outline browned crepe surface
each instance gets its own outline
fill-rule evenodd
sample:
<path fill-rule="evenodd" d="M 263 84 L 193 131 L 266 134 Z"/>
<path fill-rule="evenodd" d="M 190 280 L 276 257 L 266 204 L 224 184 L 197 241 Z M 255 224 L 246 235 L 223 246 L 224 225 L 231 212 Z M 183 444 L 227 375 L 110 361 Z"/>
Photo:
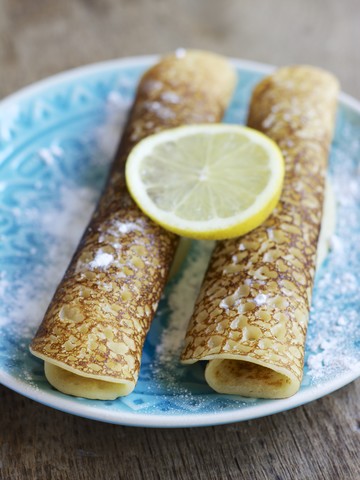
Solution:
<path fill-rule="evenodd" d="M 155 224 L 140 211 L 129 195 L 125 184 L 124 167 L 127 156 L 133 146 L 143 138 L 158 131 L 185 124 L 214 122 L 220 121 L 231 96 L 235 83 L 235 74 L 229 63 L 223 57 L 197 50 L 167 56 L 145 73 L 140 82 L 132 109 L 105 189 L 88 227 L 59 286 L 31 345 L 31 353 L 45 360 L 47 377 L 55 387 L 67 393 L 93 398 L 111 398 L 128 393 L 134 388 L 139 372 L 143 343 L 158 304 L 179 239 Z M 117 383 L 121 385 L 117 391 L 99 393 L 97 387 L 107 390 L 103 382 Z"/>
<path fill-rule="evenodd" d="M 272 215 L 259 227 L 243 237 L 217 242 L 188 328 L 182 360 L 185 364 L 209 359 L 205 375 L 208 382 L 214 389 L 222 393 L 235 393 L 248 396 L 275 398 L 293 395 L 299 388 L 303 372 L 305 341 L 315 269 L 316 253 L 321 220 L 328 152 L 332 137 L 338 88 L 338 83 L 333 76 L 319 69 L 306 66 L 294 66 L 281 69 L 265 79 L 255 88 L 251 100 L 248 125 L 261 131 L 277 142 L 284 155 L 286 167 L 284 187 L 280 201 Z"/>

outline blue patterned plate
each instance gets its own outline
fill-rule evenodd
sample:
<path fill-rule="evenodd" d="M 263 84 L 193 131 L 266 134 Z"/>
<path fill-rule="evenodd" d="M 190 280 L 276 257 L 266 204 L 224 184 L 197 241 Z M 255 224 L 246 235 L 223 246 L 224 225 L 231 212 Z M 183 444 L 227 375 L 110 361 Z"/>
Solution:
<path fill-rule="evenodd" d="M 116 141 L 141 74 L 156 58 L 148 57 L 114 61 L 75 70 L 38 83 L 4 100 L 0 108 L 0 381 L 11 389 L 42 403 L 67 412 L 102 421 L 127 425 L 162 427 L 210 425 L 244 420 L 279 412 L 305 403 L 327 394 L 354 380 L 360 374 L 360 181 L 360 104 L 342 93 L 330 163 L 330 169 L 338 202 L 337 228 L 332 241 L 332 251 L 317 274 L 307 342 L 305 373 L 300 391 L 293 397 L 283 400 L 258 400 L 214 393 L 203 380 L 203 364 L 185 367 L 179 365 L 178 358 L 186 322 L 211 250 L 211 244 L 193 242 L 186 260 L 177 274 L 169 283 L 146 342 L 139 381 L 132 395 L 113 401 L 96 401 L 66 396 L 52 389 L 45 380 L 42 362 L 30 355 L 28 346 L 86 224 L 102 187 Z M 244 122 L 250 93 L 254 85 L 272 67 L 234 60 L 241 80 L 225 120 L 234 123 Z"/>

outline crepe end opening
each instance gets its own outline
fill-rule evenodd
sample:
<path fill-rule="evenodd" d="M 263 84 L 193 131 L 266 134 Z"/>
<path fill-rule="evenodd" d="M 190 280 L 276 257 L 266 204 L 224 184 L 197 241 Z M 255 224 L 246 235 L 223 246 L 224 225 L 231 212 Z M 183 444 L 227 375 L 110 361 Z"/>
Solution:
<path fill-rule="evenodd" d="M 48 381 L 53 387 L 61 392 L 69 395 L 91 399 L 104 400 L 114 400 L 119 397 L 128 395 L 134 390 L 135 383 L 130 382 L 116 383 L 89 377 L 84 377 L 46 361 L 45 360 L 44 367 L 45 375 Z"/>
<path fill-rule="evenodd" d="M 300 382 L 296 379 L 267 367 L 254 363 L 248 361 L 232 359 L 216 359 L 208 362 L 205 372 L 205 378 L 210 387 L 219 393 L 240 395 L 245 397 L 278 399 L 290 397 L 296 393 L 300 386 Z"/>

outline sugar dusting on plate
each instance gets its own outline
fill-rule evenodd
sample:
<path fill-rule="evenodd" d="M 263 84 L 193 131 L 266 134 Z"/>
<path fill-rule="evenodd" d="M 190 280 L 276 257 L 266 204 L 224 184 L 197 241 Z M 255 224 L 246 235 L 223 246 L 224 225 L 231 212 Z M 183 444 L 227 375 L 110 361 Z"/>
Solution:
<path fill-rule="evenodd" d="M 0 274 L 0 305 L 7 305 L 4 309 L 0 308 L 0 327 L 15 324 L 17 333 L 28 337 L 34 333 L 34 328 L 39 325 L 51 300 L 53 294 L 64 273 L 90 218 L 99 195 L 98 177 L 92 184 L 78 185 L 70 178 L 60 172 L 59 167 L 66 157 L 66 152 L 55 145 L 41 147 L 34 155 L 43 160 L 49 172 L 55 172 L 56 180 L 61 179 L 61 186 L 57 189 L 55 181 L 50 194 L 50 201 L 45 207 L 33 206 L 31 196 L 23 208 L 16 206 L 8 209 L 8 214 L 16 227 L 17 223 L 20 229 L 25 226 L 33 230 L 30 235 L 30 243 L 35 243 L 28 252 L 24 268 L 33 264 L 30 274 L 19 275 L 15 278 L 3 271 Z M 95 144 L 88 145 L 90 139 L 84 139 L 82 149 L 92 157 L 87 159 L 88 170 L 93 169 L 99 177 L 98 169 L 101 168 L 101 175 L 104 177 L 118 144 L 121 131 L 125 123 L 129 106 L 129 102 L 115 92 L 110 92 L 106 107 L 107 123 L 99 126 L 91 133 L 95 140 Z M 100 253 L 94 261 L 106 267 L 110 260 L 106 253 Z M 49 185 L 40 183 L 35 186 L 40 197 Z M 134 228 L 131 224 L 120 228 Z M 40 243 L 46 238 L 45 244 Z M 21 249 L 25 248 L 22 244 Z"/>
<path fill-rule="evenodd" d="M 332 171 L 335 190 L 339 202 L 338 233 L 332 238 L 332 251 L 324 267 L 318 273 L 306 347 L 305 384 L 317 385 L 350 370 L 360 370 L 360 338 L 359 333 L 360 275 L 355 267 L 360 264 L 360 227 L 360 176 L 359 167 L 354 159 L 360 158 L 360 143 L 357 139 L 356 131 L 343 132 L 340 144 L 334 146 L 334 159 Z M 30 338 L 44 313 L 84 230 L 98 197 L 98 187 L 75 186 L 64 179 L 56 205 L 41 211 L 28 207 L 26 215 L 49 241 L 34 268 L 30 277 L 17 278 L 15 291 L 13 281 L 3 271 L 0 275 L 0 302 L 7 302 L 11 291 L 11 308 L 0 314 L 0 328 L 8 328 L 10 324 L 16 328 L 18 336 L 22 338 L 21 347 L 27 349 L 26 340 Z M 198 242 L 183 269 L 169 291 L 167 300 L 169 311 L 167 323 L 158 340 L 152 365 L 158 379 L 175 392 L 186 397 L 191 394 L 185 375 L 181 378 L 179 360 L 187 325 L 214 245 L 209 242 Z M 98 158 L 99 164 L 106 167 L 114 153 L 129 104 L 115 93 L 109 95 L 109 113 L 106 125 L 99 126 L 95 133 L 97 147 L 102 153 Z M 57 149 L 51 157 L 43 147 L 39 154 L 45 159 L 45 163 L 51 167 L 60 159 L 63 152 Z M 105 268 L 112 259 L 101 251 L 95 261 Z M 21 216 L 25 213 L 15 206 L 12 212 L 13 218 L 21 224 Z M 38 255 L 36 243 L 28 254 L 30 259 Z M 124 230 L 140 228 L 136 225 L 119 226 Z M 258 297 L 258 303 L 262 302 L 263 298 Z M 177 384 L 179 377 L 183 384 Z M 204 380 L 199 377 L 199 383 Z"/>
<path fill-rule="evenodd" d="M 164 331 L 161 338 L 161 343 L 157 346 L 156 351 L 159 358 L 163 363 L 175 357 L 180 355 L 187 325 L 192 314 L 194 305 L 201 286 L 202 281 L 215 243 L 211 241 L 203 241 L 201 242 L 196 242 L 194 257 L 183 271 L 180 278 L 170 292 L 168 298 L 168 302 L 171 312 L 169 318 L 169 325 Z"/>
<path fill-rule="evenodd" d="M 179 367 L 179 362 L 188 323 L 192 314 L 194 305 L 214 246 L 214 242 L 210 241 L 202 241 L 200 242 L 194 242 L 191 258 L 187 259 L 185 266 L 181 273 L 179 278 L 172 287 L 168 295 L 167 303 L 170 310 L 167 327 L 163 331 L 160 341 L 156 348 L 156 355 L 154 366 L 158 378 L 165 380 L 167 385 L 171 385 L 176 388 L 176 371 Z"/>
<path fill-rule="evenodd" d="M 16 289 L 13 288 L 13 284 L 7 280 L 6 274 L 2 275 L 0 286 L 0 301 L 5 301 L 11 293 L 12 298 L 11 307 L 8 312 L 0 314 L 0 326 L 5 325 L 10 321 L 17 324 L 17 328 L 32 330 L 41 320 L 50 301 L 57 285 L 60 281 L 88 222 L 97 198 L 97 192 L 90 188 L 82 187 L 75 190 L 68 186 L 63 186 L 60 191 L 60 195 L 58 205 L 45 211 L 30 210 L 26 213 L 27 219 L 33 223 L 49 241 L 46 251 L 41 256 L 41 261 L 35 263 L 31 273 L 31 281 L 28 276 L 15 280 Z M 37 255 L 36 248 L 34 247 L 31 253 Z"/>
<path fill-rule="evenodd" d="M 306 357 L 305 372 L 312 383 L 322 382 L 333 379 L 343 373 L 352 371 L 360 375 L 360 273 L 358 267 L 360 260 L 360 172 L 359 168 L 360 148 L 360 141 L 354 125 L 346 122 L 338 122 L 343 126 L 334 143 L 331 154 L 330 165 L 335 195 L 337 202 L 336 231 L 331 240 L 331 250 L 324 266 L 317 275 L 306 346 Z"/>
<path fill-rule="evenodd" d="M 331 380 L 344 372 L 353 371 L 360 373 L 360 275 L 356 267 L 360 262 L 360 214 L 359 210 L 360 200 L 360 170 L 358 164 L 350 165 L 359 156 L 354 152 L 360 152 L 360 142 L 351 130 L 343 132 L 345 145 L 352 151 L 346 155 L 342 144 L 333 146 L 332 176 L 338 207 L 337 229 L 338 233 L 331 238 L 331 252 L 324 265 L 317 274 L 316 283 L 306 345 L 304 385 L 320 383 Z M 161 375 L 169 383 L 173 382 L 175 371 L 178 365 L 186 330 L 209 258 L 210 251 L 199 243 L 197 255 L 186 266 L 178 283 L 170 294 L 168 299 L 170 310 L 168 326 L 164 331 L 156 350 L 160 366 L 165 370 Z M 258 296 L 257 301 L 260 305 L 264 300 L 263 296 Z M 349 297 L 348 303 L 343 297 Z M 342 309 L 345 302 L 346 308 Z"/>

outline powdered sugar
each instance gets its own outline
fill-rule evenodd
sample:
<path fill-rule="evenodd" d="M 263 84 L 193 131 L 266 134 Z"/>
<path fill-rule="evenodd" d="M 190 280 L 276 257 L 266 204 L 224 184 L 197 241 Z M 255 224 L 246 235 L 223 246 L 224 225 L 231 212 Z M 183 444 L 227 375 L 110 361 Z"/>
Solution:
<path fill-rule="evenodd" d="M 81 142 L 67 137 L 64 144 L 55 139 L 48 145 L 39 148 L 29 160 L 30 164 L 33 158 L 35 162 L 37 157 L 43 164 L 42 171 L 46 172 L 46 183 L 37 179 L 33 184 L 38 192 L 39 201 L 32 202 L 32 196 L 24 197 L 28 199 L 10 207 L 8 214 L 15 226 L 19 223 L 22 231 L 29 231 L 28 237 L 18 239 L 14 258 L 26 249 L 27 257 L 21 276 L 3 272 L 0 279 L 0 307 L 0 326 L 17 324 L 17 333 L 28 336 L 40 322 L 56 288 L 62 277 L 89 220 L 99 195 L 99 182 L 103 181 L 107 169 L 119 140 L 120 133 L 126 119 L 130 101 L 117 92 L 110 92 L 106 106 L 107 123 L 99 126 L 89 135 L 84 135 Z M 93 267 L 107 268 L 113 260 L 111 255 L 100 250 L 93 261 Z M 75 169 L 73 178 L 65 164 L 69 156 L 74 156 L 75 160 L 71 167 Z M 134 225 L 120 225 L 117 231 L 124 231 L 135 228 Z M 75 177 L 84 177 L 86 186 L 74 183 Z M 47 204 L 42 201 L 48 194 L 49 200 Z M 28 192 L 24 185 L 24 193 Z M 4 183 L 4 189 L 9 185 Z"/>
<path fill-rule="evenodd" d="M 164 101 L 172 104 L 176 104 L 180 102 L 181 99 L 180 98 L 175 92 L 170 91 L 166 91 L 161 94 L 162 101 L 163 99 Z"/>
<path fill-rule="evenodd" d="M 186 260 L 184 268 L 181 273 L 179 278 L 175 279 L 167 290 L 166 303 L 170 311 L 167 315 L 166 327 L 162 330 L 161 338 L 157 338 L 155 349 L 155 358 L 151 365 L 152 378 L 154 383 L 160 386 L 164 385 L 168 394 L 177 396 L 179 403 L 191 397 L 193 392 L 184 384 L 184 380 L 190 373 L 190 369 L 180 365 L 180 357 L 188 323 L 192 314 L 195 301 L 198 294 L 214 243 L 210 242 L 194 242 L 191 251 Z M 203 379 L 202 373 L 198 376 L 199 366 L 195 366 L 191 370 L 191 376 L 202 383 Z M 160 306 L 159 318 L 164 315 Z M 172 397 L 172 404 L 175 398 Z"/>
<path fill-rule="evenodd" d="M 116 249 L 121 248 L 121 236 L 135 231 L 143 231 L 142 222 L 140 218 L 137 223 L 129 221 L 125 222 L 122 222 L 118 220 L 113 220 L 111 224 L 102 232 L 100 233 L 99 238 L 99 243 L 104 242 L 108 237 L 110 235 L 119 241 L 114 241 L 110 244 Z"/>
<path fill-rule="evenodd" d="M 360 260 L 360 233 L 359 229 L 360 221 L 359 203 L 360 199 L 360 174 L 357 162 L 360 157 L 360 140 L 349 123 L 341 132 L 341 142 L 333 145 L 330 167 L 332 171 L 333 184 L 337 205 L 337 226 L 336 231 L 331 240 L 331 252 L 322 269 L 318 272 L 315 285 L 306 348 L 306 372 L 311 381 L 315 383 L 333 379 L 343 372 L 350 371 L 360 374 L 360 315 L 359 311 L 360 297 L 360 276 L 358 267 Z"/>
<path fill-rule="evenodd" d="M 340 148 L 335 144 L 332 155 L 332 164 L 333 184 L 338 206 L 337 231 L 331 238 L 331 251 L 323 267 L 319 268 L 316 278 L 306 346 L 304 385 L 327 381 L 349 371 L 360 372 L 360 317 L 358 305 L 360 304 L 360 275 L 357 267 L 360 262 L 360 232 L 358 227 L 360 223 L 360 214 L 358 206 L 360 198 L 360 171 L 355 164 L 353 169 L 351 164 L 354 160 L 354 152 L 358 151 L 360 157 L 360 143 L 352 141 L 351 154 L 344 156 L 344 144 Z M 173 382 L 180 357 L 187 324 L 192 312 L 209 256 L 206 244 L 198 244 L 197 255 L 188 263 L 178 284 L 174 287 L 169 296 L 169 306 L 171 310 L 168 326 L 164 331 L 156 351 L 167 382 Z M 260 293 L 254 300 L 259 306 L 266 302 L 266 295 Z M 223 302 L 220 307 L 227 309 L 227 303 Z M 350 133 L 352 139 L 354 134 Z"/>
<path fill-rule="evenodd" d="M 145 108 L 161 119 L 166 120 L 174 118 L 175 114 L 172 108 L 167 108 L 169 107 L 164 106 L 164 104 L 157 101 L 147 101 L 149 102 L 144 102 L 144 108 Z"/>
<path fill-rule="evenodd" d="M 168 327 L 164 331 L 161 340 L 156 350 L 160 362 L 164 363 L 176 358 L 179 359 L 184 338 L 189 320 L 192 314 L 195 301 L 199 292 L 203 277 L 206 270 L 211 253 L 214 246 L 214 242 L 199 242 L 196 246 L 194 259 L 188 263 L 188 267 L 183 272 L 180 278 L 169 293 L 168 304 L 171 310 Z"/>
<path fill-rule="evenodd" d="M 48 178 L 39 179 L 34 172 L 34 180 L 28 188 L 29 196 L 19 197 L 19 202 L 11 205 L 9 219 L 9 229 L 13 223 L 17 229 L 10 251 L 9 257 L 20 274 L 12 275 L 12 264 L 0 274 L 0 368 L 26 380 L 27 385 L 39 384 L 46 390 L 42 369 L 28 352 L 29 342 L 44 313 L 73 253 L 90 216 L 100 190 L 99 183 L 94 182 L 95 174 L 88 183 L 86 177 L 78 184 L 71 183 L 71 177 L 77 178 L 77 171 L 71 164 L 84 165 L 88 171 L 89 161 L 78 161 L 79 150 L 83 149 L 94 165 L 104 174 L 119 139 L 119 132 L 125 120 L 130 97 L 117 92 L 109 94 L 108 121 L 91 132 L 96 141 L 86 147 L 84 142 L 69 154 L 61 143 L 44 141 L 44 145 L 37 144 L 41 161 L 61 184 L 61 188 L 45 198 L 44 193 Z M 359 188 L 359 128 L 356 124 L 347 131 L 338 132 L 333 155 L 332 170 L 339 206 L 337 234 L 332 239 L 332 252 L 325 265 L 318 273 L 307 343 L 304 389 L 310 384 L 316 386 L 359 367 L 359 318 L 358 307 L 360 303 L 359 252 L 360 237 Z M 204 381 L 202 366 L 196 365 L 185 367 L 178 364 L 186 329 L 211 251 L 212 245 L 206 243 L 196 243 L 190 253 L 180 274 L 167 288 L 164 311 L 155 320 L 150 333 L 154 338 L 154 349 L 144 350 L 142 371 L 138 385 L 138 393 L 143 387 L 149 405 L 164 405 L 164 391 L 171 394 L 171 401 L 166 404 L 178 413 L 210 410 L 212 400 L 215 410 L 240 407 L 238 403 L 233 407 L 233 399 L 212 393 Z M 141 228 L 141 224 L 124 223 L 113 224 L 116 240 L 116 248 L 120 248 L 122 235 Z M 243 92 L 234 101 L 230 120 L 234 122 L 246 108 Z M 104 268 L 111 260 L 101 252 L 96 262 Z M 66 141 L 82 136 L 72 130 L 62 134 Z M 0 193 L 5 192 L 10 181 L 1 177 Z M 123 403 L 119 399 L 112 408 L 121 410 Z M 142 395 L 135 392 L 126 399 L 131 401 Z M 340 124 L 349 124 L 351 120 L 342 118 Z M 176 98 L 169 96 L 164 101 L 175 102 Z M 34 204 L 42 195 L 46 200 Z M 249 93 L 250 83 L 244 87 Z M 178 51 L 179 57 L 186 52 Z M 53 195 L 59 196 L 54 203 Z M 1 238 L 7 240 L 8 233 Z M 102 246 L 100 236 L 99 252 Z"/>
<path fill-rule="evenodd" d="M 124 127 L 127 117 L 128 110 L 132 104 L 125 98 L 117 92 L 112 92 L 109 94 L 106 108 L 107 112 L 107 119 L 106 123 L 98 127 L 95 133 L 97 143 L 99 148 L 103 153 L 105 158 L 107 159 L 112 157 L 119 142 L 120 133 Z"/>
<path fill-rule="evenodd" d="M 120 233 L 122 234 L 126 234 L 130 232 L 138 230 L 138 231 L 142 231 L 142 227 L 138 224 L 133 222 L 126 222 L 128 223 L 119 222 L 117 221 L 115 225 L 116 230 Z"/>
<path fill-rule="evenodd" d="M 47 248 L 33 268 L 30 277 L 30 281 L 27 275 L 13 282 L 8 281 L 6 274 L 2 275 L 0 287 L 0 301 L 5 302 L 11 294 L 12 299 L 10 311 L 5 312 L 0 315 L 0 326 L 10 322 L 19 324 L 18 326 L 30 332 L 41 321 L 57 285 L 60 281 L 87 224 L 95 204 L 98 194 L 92 189 L 84 187 L 78 188 L 75 193 L 73 188 L 65 185 L 61 188 L 57 206 L 44 211 L 39 211 L 35 209 L 27 209 L 25 218 L 40 230 L 43 237 L 48 239 Z M 38 250 L 35 246 L 29 250 L 30 255 L 36 255 Z"/>
<path fill-rule="evenodd" d="M 113 255 L 110 254 L 105 252 L 101 249 L 99 249 L 96 253 L 94 258 L 89 264 L 90 268 L 101 268 L 105 269 L 109 267 L 112 263 L 114 259 Z"/>

